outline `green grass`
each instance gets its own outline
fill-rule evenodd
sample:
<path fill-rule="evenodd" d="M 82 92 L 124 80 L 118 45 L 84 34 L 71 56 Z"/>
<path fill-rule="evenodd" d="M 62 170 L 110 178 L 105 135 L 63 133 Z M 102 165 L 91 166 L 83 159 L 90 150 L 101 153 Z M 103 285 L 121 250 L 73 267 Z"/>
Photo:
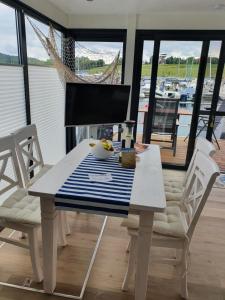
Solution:
<path fill-rule="evenodd" d="M 173 64 L 160 64 L 158 67 L 158 76 L 161 77 L 174 77 L 183 78 L 188 77 L 197 78 L 198 74 L 199 65 L 188 66 L 187 70 L 185 65 L 180 65 L 180 66 Z M 151 72 L 151 65 L 149 64 L 145 64 L 147 65 L 142 65 L 142 76 L 150 76 Z M 211 76 L 215 78 L 216 73 L 217 65 L 212 65 L 211 70 Z M 209 69 L 209 65 L 208 64 L 206 71 L 206 76 L 204 77 L 209 77 L 209 73 L 210 73 Z"/>
<path fill-rule="evenodd" d="M 188 77 L 197 78 L 199 65 L 192 65 L 192 67 L 189 65 L 187 69 L 185 64 L 179 66 L 174 64 L 160 64 L 158 68 L 158 76 L 161 77 L 178 77 L 183 78 Z M 151 65 L 149 64 L 143 64 L 142 67 L 142 76 L 150 76 L 151 74 Z M 108 66 L 104 66 L 104 67 L 93 68 L 89 70 L 88 71 L 89 74 L 96 74 L 104 72 L 107 67 Z M 211 76 L 215 78 L 217 68 L 217 64 L 212 64 L 211 67 Z M 206 76 L 204 77 L 209 77 L 210 73 L 209 68 L 209 63 L 206 70 Z M 121 66 L 119 66 L 119 70 L 121 70 Z"/>

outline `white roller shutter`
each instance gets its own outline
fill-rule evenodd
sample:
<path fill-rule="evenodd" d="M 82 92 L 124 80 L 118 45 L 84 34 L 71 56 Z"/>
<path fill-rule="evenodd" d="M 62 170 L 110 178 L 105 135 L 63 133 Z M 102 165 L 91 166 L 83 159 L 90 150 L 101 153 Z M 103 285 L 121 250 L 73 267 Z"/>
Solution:
<path fill-rule="evenodd" d="M 26 121 L 25 100 L 24 89 L 23 68 L 19 66 L 8 66 L 0 65 L 0 137 L 7 135 L 11 133 L 21 127 L 26 126 Z M 15 178 L 12 166 L 11 160 L 9 160 L 7 166 L 5 173 L 7 175 L 11 178 Z M 0 196 L 0 204 L 5 201 L 5 199 L 15 190 L 13 189 Z M 8 184 L 4 181 L 0 181 L 0 189 L 4 188 Z"/>
<path fill-rule="evenodd" d="M 57 72 L 55 68 L 34 66 L 29 66 L 29 82 L 30 94 L 31 116 L 31 121 L 36 124 L 39 138 L 44 160 L 45 163 L 54 164 L 64 157 L 66 148 L 65 143 L 64 111 L 64 100 L 65 102 L 64 90 L 58 76 Z"/>
<path fill-rule="evenodd" d="M 17 66 L 6 66 L 0 65 L 0 136 L 3 136 L 9 134 L 17 129 L 26 125 L 25 99 L 24 92 L 23 67 Z"/>

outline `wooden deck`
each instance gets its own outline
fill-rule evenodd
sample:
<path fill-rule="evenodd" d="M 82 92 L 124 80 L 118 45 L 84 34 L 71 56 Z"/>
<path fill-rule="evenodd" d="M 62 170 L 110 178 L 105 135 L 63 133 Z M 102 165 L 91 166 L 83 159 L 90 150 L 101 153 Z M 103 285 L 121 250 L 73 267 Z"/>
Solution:
<path fill-rule="evenodd" d="M 223 300 L 225 293 L 225 199 L 225 189 L 215 188 L 211 194 L 193 236 L 190 252 L 191 263 L 188 274 L 189 300 Z M 134 300 L 133 283 L 129 292 L 121 292 L 121 286 L 127 265 L 128 257 L 126 249 L 129 240 L 126 230 L 120 226 L 121 218 L 109 218 L 91 275 L 83 300 Z M 102 221 L 102 217 L 91 215 L 69 213 L 69 217 L 72 233 L 68 240 L 69 246 L 59 249 L 58 257 L 57 291 L 79 294 L 82 282 Z M 10 245 L 5 245 L 0 250 L 0 281 L 17 284 L 24 284 L 42 289 L 42 284 L 30 284 L 31 270 L 30 258 L 27 250 Z M 150 265 L 147 300 L 179 300 L 179 281 L 174 277 L 175 269 L 171 266 L 157 263 Z M 1 300 L 16 300 L 20 299 L 27 300 L 58 300 L 63 298 L 41 294 L 0 286 Z M 151 251 L 159 256 L 164 253 L 157 248 Z"/>
<path fill-rule="evenodd" d="M 172 150 L 163 148 L 163 147 L 168 146 L 170 147 L 170 144 L 161 142 L 152 142 L 158 144 L 162 147 L 161 150 L 161 154 L 162 162 L 166 163 L 182 165 L 185 164 L 186 154 L 187 154 L 188 138 L 185 142 L 183 137 L 178 137 L 177 140 L 176 156 L 173 156 L 173 152 Z M 216 144 L 215 144 L 217 151 L 214 157 L 219 166 L 221 171 L 225 171 L 225 140 L 219 140 L 220 150 L 218 148 Z M 142 136 L 138 134 L 137 138 L 137 142 L 141 142 Z"/>

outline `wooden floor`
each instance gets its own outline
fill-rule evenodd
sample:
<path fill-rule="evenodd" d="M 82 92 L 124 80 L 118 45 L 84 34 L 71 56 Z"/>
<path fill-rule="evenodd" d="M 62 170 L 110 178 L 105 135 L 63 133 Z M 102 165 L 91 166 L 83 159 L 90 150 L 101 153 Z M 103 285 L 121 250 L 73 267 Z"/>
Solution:
<path fill-rule="evenodd" d="M 188 138 L 185 142 L 183 137 L 178 137 L 177 140 L 176 154 L 177 155 L 173 156 L 173 151 L 170 149 L 166 149 L 163 147 L 170 147 L 171 145 L 167 143 L 159 142 L 152 142 L 161 146 L 161 154 L 162 162 L 166 163 L 175 164 L 181 164 L 181 165 L 185 164 L 186 154 L 187 154 Z M 220 146 L 219 150 L 215 142 L 215 145 L 217 150 L 215 155 L 214 158 L 218 164 L 219 166 L 221 171 L 225 171 L 225 140 L 218 140 Z M 138 134 L 137 138 L 137 142 L 142 142 L 142 136 Z"/>
<path fill-rule="evenodd" d="M 225 189 L 221 189 L 215 188 L 212 193 L 205 208 L 195 231 L 191 246 L 191 265 L 189 271 L 188 284 L 190 300 L 225 300 Z M 133 289 L 128 293 L 121 292 L 121 286 L 127 263 L 128 257 L 126 253 L 128 238 L 125 229 L 120 227 L 120 218 L 109 218 L 109 219 L 91 275 L 83 300 L 133 300 Z M 80 286 L 102 221 L 102 217 L 80 214 L 70 213 L 70 222 L 73 234 L 68 239 L 69 244 L 66 248 L 61 248 L 58 254 L 58 264 L 57 291 L 79 293 Z M 10 283 L 23 284 L 29 281 L 31 274 L 30 260 L 27 251 L 10 245 L 5 245 L 0 250 L 0 280 L 5 281 Z M 174 272 L 173 267 L 165 265 L 155 264 L 150 266 L 150 271 L 147 300 L 173 300 L 180 299 L 179 294 L 179 289 L 177 280 L 173 276 Z M 0 287 L 0 300 L 16 300 L 20 299 L 27 300 L 55 300 L 60 298 L 52 296 L 19 290 L 7 287 Z M 31 286 L 36 286 L 42 288 L 41 284 L 37 285 L 31 284 Z"/>

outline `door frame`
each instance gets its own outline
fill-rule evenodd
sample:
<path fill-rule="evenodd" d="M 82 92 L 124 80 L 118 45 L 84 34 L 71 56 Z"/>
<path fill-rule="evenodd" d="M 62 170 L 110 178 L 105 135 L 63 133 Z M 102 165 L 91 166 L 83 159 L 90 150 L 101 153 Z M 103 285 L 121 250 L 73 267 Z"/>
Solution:
<path fill-rule="evenodd" d="M 143 134 L 143 142 L 147 143 L 150 139 L 151 133 L 151 127 L 154 114 L 155 96 L 155 92 L 157 80 L 158 66 L 158 60 L 160 49 L 160 41 L 201 41 L 202 43 L 201 55 L 199 65 L 198 75 L 195 95 L 196 95 L 193 109 L 188 146 L 187 151 L 186 160 L 184 165 L 174 165 L 167 163 L 163 163 L 163 167 L 183 170 L 188 168 L 194 149 L 195 142 L 198 124 L 198 119 L 200 112 L 200 108 L 206 69 L 210 42 L 218 40 L 222 42 L 215 81 L 215 84 L 213 93 L 211 110 L 209 112 L 209 122 L 207 132 L 207 139 L 212 141 L 212 128 L 210 125 L 212 121 L 218 113 L 216 110 L 224 66 L 225 56 L 225 30 L 136 30 L 135 47 L 132 90 L 131 101 L 130 119 L 137 120 L 138 116 L 139 97 L 141 77 L 142 58 L 144 41 L 146 40 L 153 41 L 154 43 L 153 55 L 151 69 L 151 84 L 149 98 L 149 102 L 151 98 L 151 105 L 152 109 L 148 111 L 146 126 L 146 130 Z M 137 124 L 134 130 L 135 139 L 137 132 Z"/>

